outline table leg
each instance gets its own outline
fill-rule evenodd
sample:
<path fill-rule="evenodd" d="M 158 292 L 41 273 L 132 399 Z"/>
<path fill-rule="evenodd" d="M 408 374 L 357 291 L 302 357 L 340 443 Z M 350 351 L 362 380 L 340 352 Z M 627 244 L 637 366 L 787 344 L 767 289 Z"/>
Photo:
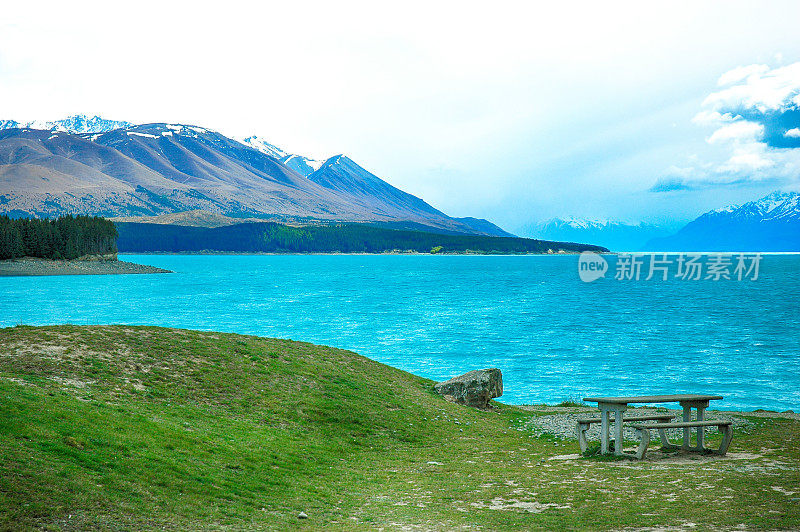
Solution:
<path fill-rule="evenodd" d="M 682 448 L 686 450 L 690 448 L 690 441 L 691 433 L 690 428 L 686 427 L 683 430 L 683 435 Z M 691 406 L 687 405 L 683 405 L 683 421 L 687 422 L 691 421 Z"/>
<path fill-rule="evenodd" d="M 600 404 L 599 406 L 601 413 L 600 441 L 601 445 L 601 454 L 605 454 L 608 453 L 609 441 L 609 410 L 606 405 Z"/>
<path fill-rule="evenodd" d="M 696 408 L 696 414 L 695 419 L 698 421 L 703 421 L 706 408 L 710 405 L 708 400 L 694 400 L 690 401 L 683 401 L 680 403 L 683 408 L 683 421 L 691 421 L 691 409 Z M 697 427 L 696 445 L 690 446 L 690 440 L 691 428 L 684 428 L 684 439 L 682 447 L 685 450 L 703 451 L 704 447 L 704 427 Z"/>
<path fill-rule="evenodd" d="M 704 448 L 704 427 L 697 427 L 697 442 L 696 447 L 698 451 L 702 451 Z M 705 407 L 699 404 L 697 407 L 696 421 L 704 421 L 704 415 Z"/>
<path fill-rule="evenodd" d="M 619 405 L 614 409 L 615 413 L 615 455 L 623 455 L 623 414 L 626 409 L 626 405 Z"/>

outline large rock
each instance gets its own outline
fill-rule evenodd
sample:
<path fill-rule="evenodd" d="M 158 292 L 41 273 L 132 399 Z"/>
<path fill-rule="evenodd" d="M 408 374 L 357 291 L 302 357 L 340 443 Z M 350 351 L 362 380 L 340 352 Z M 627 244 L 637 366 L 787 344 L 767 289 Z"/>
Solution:
<path fill-rule="evenodd" d="M 434 391 L 457 403 L 480 408 L 487 408 L 489 401 L 493 398 L 500 397 L 503 393 L 502 374 L 500 370 L 496 368 L 491 369 L 475 370 L 434 385 Z"/>

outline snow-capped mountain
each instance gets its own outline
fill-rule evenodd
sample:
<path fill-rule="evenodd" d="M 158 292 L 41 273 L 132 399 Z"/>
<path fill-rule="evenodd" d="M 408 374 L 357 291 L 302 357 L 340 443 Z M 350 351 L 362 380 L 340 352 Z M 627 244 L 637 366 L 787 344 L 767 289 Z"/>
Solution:
<path fill-rule="evenodd" d="M 281 162 L 301 174 L 307 177 L 320 168 L 324 164 L 325 160 L 315 160 L 299 155 L 292 154 L 286 156 L 281 159 Z"/>
<path fill-rule="evenodd" d="M 262 217 L 328 221 L 372 222 L 404 227 L 410 226 L 443 232 L 500 235 L 506 233 L 487 221 L 451 218 L 420 199 L 397 189 L 344 156 L 336 156 L 323 163 L 287 153 L 261 139 L 253 138 L 245 144 L 203 127 L 182 124 L 158 123 L 120 127 L 118 122 L 72 117 L 66 120 L 23 127 L 9 121 L 0 133 L 0 212 L 16 216 L 51 216 L 69 213 L 111 216 L 153 216 L 200 210 L 232 217 Z M 301 162 L 302 172 L 295 169 Z"/>
<path fill-rule="evenodd" d="M 302 175 L 308 177 L 312 173 L 320 168 L 325 161 L 312 159 L 301 155 L 291 154 L 257 136 L 251 136 L 239 140 L 243 143 L 263 153 L 279 160 L 285 165 Z"/>
<path fill-rule="evenodd" d="M 649 239 L 670 234 L 670 228 L 643 223 L 631 224 L 619 221 L 597 220 L 590 220 L 574 218 L 565 219 L 555 218 L 543 223 L 533 225 L 526 228 L 526 235 L 547 240 L 578 242 L 588 242 L 606 247 L 616 251 L 634 251 L 640 249 Z"/>
<path fill-rule="evenodd" d="M 279 159 L 286 157 L 288 154 L 283 150 L 261 138 L 255 135 L 240 139 L 236 139 L 244 144 L 249 146 L 258 151 L 274 158 Z"/>
<path fill-rule="evenodd" d="M 645 249 L 656 251 L 800 251 L 800 193 L 776 191 L 764 197 L 738 207 L 732 206 L 707 212 L 688 224 L 675 234 L 669 237 L 654 239 L 646 244 Z"/>
<path fill-rule="evenodd" d="M 53 121 L 38 121 L 20 122 L 13 120 L 0 120 L 0 130 L 19 128 L 37 129 L 73 133 L 102 133 L 125 127 L 131 127 L 133 124 L 124 121 L 110 120 L 97 116 L 89 117 L 83 114 L 70 116 L 64 119 Z"/>
<path fill-rule="evenodd" d="M 796 220 L 800 218 L 800 194 L 796 192 L 786 192 L 776 191 L 756 201 L 747 203 L 738 208 L 731 209 L 730 214 L 732 218 L 764 221 L 781 220 Z"/>

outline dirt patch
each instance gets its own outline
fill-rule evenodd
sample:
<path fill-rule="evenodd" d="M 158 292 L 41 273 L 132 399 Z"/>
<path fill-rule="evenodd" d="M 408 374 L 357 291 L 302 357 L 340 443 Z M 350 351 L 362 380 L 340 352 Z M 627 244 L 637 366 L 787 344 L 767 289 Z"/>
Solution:
<path fill-rule="evenodd" d="M 113 358 L 111 354 L 105 352 L 90 350 L 87 345 L 80 344 L 62 345 L 39 342 L 39 343 L 18 342 L 8 345 L 8 350 L 4 352 L 2 356 L 10 358 L 18 356 L 29 356 L 54 360 L 74 360 L 83 357 L 105 360 Z"/>
<path fill-rule="evenodd" d="M 83 389 L 89 385 L 94 383 L 94 381 L 83 381 L 75 379 L 68 378 L 64 378 L 57 376 L 49 376 L 48 379 L 52 380 L 62 385 L 67 386 L 71 386 Z"/>
<path fill-rule="evenodd" d="M 529 513 L 540 513 L 549 509 L 570 509 L 571 505 L 568 504 L 562 505 L 555 503 L 540 503 L 536 501 L 520 501 L 516 499 L 511 499 L 507 500 L 497 497 L 487 503 L 481 502 L 474 502 L 469 505 L 479 509 L 502 510 L 522 510 Z"/>
<path fill-rule="evenodd" d="M 33 386 L 33 384 L 27 382 L 19 378 L 11 377 L 0 377 L 6 380 L 13 382 L 22 386 Z"/>

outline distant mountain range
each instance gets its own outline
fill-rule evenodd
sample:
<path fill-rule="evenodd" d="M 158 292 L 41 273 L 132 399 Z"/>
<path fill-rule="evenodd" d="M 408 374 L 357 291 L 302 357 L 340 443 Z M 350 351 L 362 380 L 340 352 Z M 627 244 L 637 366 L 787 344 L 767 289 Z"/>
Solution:
<path fill-rule="evenodd" d="M 191 226 L 220 227 L 244 221 L 273 221 L 298 225 L 323 225 L 340 222 L 366 222 L 383 228 L 497 236 L 512 236 L 487 220 L 451 217 L 372 174 L 346 156 L 338 155 L 323 161 L 289 153 L 255 135 L 237 140 L 198 126 L 163 123 L 135 125 L 128 122 L 78 115 L 61 120 L 28 122 L 0 121 L 0 214 L 46 217 L 69 213 L 101 215 L 119 220 Z M 796 192 L 776 192 L 755 201 L 706 213 L 677 231 L 677 226 L 556 219 L 526 228 L 527 235 L 549 241 L 588 242 L 618 251 L 800 251 L 800 195 Z"/>
<path fill-rule="evenodd" d="M 670 236 L 651 240 L 642 249 L 650 251 L 731 251 L 796 252 L 800 251 L 800 194 L 796 192 L 782 192 L 776 191 L 760 199 L 738 206 L 732 206 L 708 212 L 688 224 L 675 234 Z"/>
<path fill-rule="evenodd" d="M 658 226 L 644 223 L 632 224 L 616 221 L 605 221 L 555 218 L 543 223 L 533 225 L 526 228 L 526 234 L 535 238 L 571 242 L 589 242 L 617 251 L 637 251 L 647 242 L 656 237 L 666 236 L 675 231 L 677 227 Z"/>
<path fill-rule="evenodd" d="M 740 251 L 787 252 L 800 251 L 800 194 L 796 192 L 786 192 L 776 191 L 764 197 L 740 206 L 731 206 L 710 211 L 682 227 L 673 225 L 631 224 L 615 221 L 597 221 L 574 219 L 555 219 L 528 227 L 525 232 L 529 236 L 542 239 L 569 242 L 588 242 L 606 247 L 614 251 L 720 251 L 733 252 Z"/>
<path fill-rule="evenodd" d="M 170 215 L 187 211 L 201 211 L 225 217 L 316 221 L 368 222 L 405 228 L 422 228 L 441 232 L 505 236 L 510 234 L 486 220 L 450 217 L 418 198 L 387 183 L 342 154 L 322 161 L 288 153 L 256 136 L 237 140 L 198 126 L 162 123 L 136 125 L 80 115 L 53 122 L 30 122 L 0 121 L 0 212 L 15 216 L 51 216 L 68 213 L 123 217 Z"/>

